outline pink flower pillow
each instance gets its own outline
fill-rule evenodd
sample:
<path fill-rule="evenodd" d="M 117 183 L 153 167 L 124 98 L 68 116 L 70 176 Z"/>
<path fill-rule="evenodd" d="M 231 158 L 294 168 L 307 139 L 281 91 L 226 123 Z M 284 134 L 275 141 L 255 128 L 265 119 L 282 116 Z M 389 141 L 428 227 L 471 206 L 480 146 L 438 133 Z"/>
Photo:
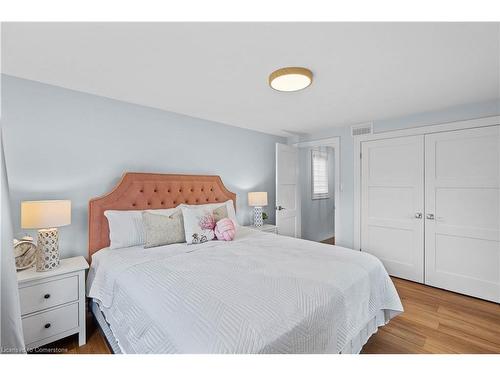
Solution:
<path fill-rule="evenodd" d="M 223 218 L 216 223 L 215 230 L 215 235 L 218 240 L 227 241 L 231 241 L 234 239 L 236 230 L 234 224 L 232 220 L 228 218 Z"/>

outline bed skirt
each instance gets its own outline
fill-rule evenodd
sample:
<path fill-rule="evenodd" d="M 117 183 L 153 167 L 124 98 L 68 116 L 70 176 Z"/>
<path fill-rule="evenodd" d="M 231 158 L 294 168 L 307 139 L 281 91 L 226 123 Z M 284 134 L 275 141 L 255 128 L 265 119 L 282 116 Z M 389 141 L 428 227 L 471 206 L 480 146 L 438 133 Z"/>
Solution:
<path fill-rule="evenodd" d="M 360 332 L 349 341 L 344 347 L 340 354 L 359 354 L 364 346 L 372 335 L 378 331 L 378 327 L 383 326 L 388 322 L 391 318 L 390 314 L 385 310 L 379 310 L 376 316 L 375 316 L 362 328 Z"/>
<path fill-rule="evenodd" d="M 99 307 L 97 302 L 93 299 L 91 299 L 91 309 L 95 318 L 97 321 L 114 355 L 115 354 L 122 354 L 122 351 L 119 345 L 117 340 L 112 332 L 110 327 L 106 320 L 105 316 Z"/>

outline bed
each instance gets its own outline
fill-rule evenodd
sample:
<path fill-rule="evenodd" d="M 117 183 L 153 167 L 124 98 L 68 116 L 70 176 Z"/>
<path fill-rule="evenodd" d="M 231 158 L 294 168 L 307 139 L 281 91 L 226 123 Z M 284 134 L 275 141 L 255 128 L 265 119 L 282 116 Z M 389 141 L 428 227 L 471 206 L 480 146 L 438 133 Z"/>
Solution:
<path fill-rule="evenodd" d="M 109 228 L 104 212 L 108 210 L 139 210 L 169 208 L 182 204 L 201 204 L 236 201 L 236 195 L 227 190 L 218 176 L 206 176 L 127 173 L 111 193 L 89 201 L 89 255 L 91 262 L 87 285 L 87 293 L 92 302 L 92 310 L 114 353 L 358 353 L 371 335 L 404 309 L 393 284 L 381 262 L 371 255 L 350 249 L 267 233 L 239 226 L 234 241 L 213 241 L 190 245 L 182 243 L 145 249 L 141 246 L 109 249 Z"/>

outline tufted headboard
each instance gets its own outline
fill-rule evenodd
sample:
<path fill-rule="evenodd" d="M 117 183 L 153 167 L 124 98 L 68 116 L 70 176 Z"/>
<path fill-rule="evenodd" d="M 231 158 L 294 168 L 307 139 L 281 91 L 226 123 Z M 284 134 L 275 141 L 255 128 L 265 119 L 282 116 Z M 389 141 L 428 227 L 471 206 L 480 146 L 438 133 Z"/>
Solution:
<path fill-rule="evenodd" d="M 104 215 L 105 210 L 137 210 L 171 208 L 183 203 L 192 204 L 201 204 L 223 202 L 231 199 L 236 206 L 236 194 L 227 190 L 219 176 L 140 173 L 125 173 L 116 187 L 109 194 L 89 200 L 89 261 L 94 252 L 110 245 L 108 221 Z"/>

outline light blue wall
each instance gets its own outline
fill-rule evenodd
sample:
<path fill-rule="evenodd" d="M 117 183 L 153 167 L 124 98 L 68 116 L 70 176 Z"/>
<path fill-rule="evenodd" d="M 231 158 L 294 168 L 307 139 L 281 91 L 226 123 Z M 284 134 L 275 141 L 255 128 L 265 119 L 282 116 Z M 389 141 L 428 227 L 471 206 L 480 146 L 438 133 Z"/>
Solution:
<path fill-rule="evenodd" d="M 340 127 L 335 127 L 301 137 L 300 139 L 290 138 L 289 142 L 316 140 L 336 136 L 340 136 L 340 169 L 342 190 L 340 194 L 339 202 L 339 206 L 341 214 L 340 223 L 336 223 L 336 227 L 341 229 L 336 232 L 336 243 L 342 246 L 353 247 L 354 220 L 353 209 L 354 200 L 353 191 L 354 178 L 353 175 L 354 164 L 353 145 L 353 139 L 350 134 L 350 126 L 344 126 Z M 455 121 L 471 119 L 490 116 L 500 115 L 500 101 L 495 100 L 485 102 L 468 104 L 436 111 L 421 113 L 398 118 L 377 120 L 373 121 L 374 133 L 386 131 L 408 128 L 431 125 Z"/>
<path fill-rule="evenodd" d="M 326 199 L 312 199 L 312 192 L 311 179 L 312 175 L 311 168 L 311 147 L 299 148 L 299 176 L 301 196 L 301 238 L 315 241 L 320 241 L 334 237 L 334 153 L 333 148 L 328 147 L 329 192 L 330 196 Z"/>
<path fill-rule="evenodd" d="M 228 189 L 237 193 L 237 214 L 241 222 L 248 223 L 251 215 L 247 202 L 247 191 L 267 191 L 269 195 L 268 220 L 274 224 L 274 211 L 275 187 L 275 142 L 286 142 L 283 138 L 132 104 L 3 75 L 2 90 L 2 119 L 6 159 L 9 178 L 15 234 L 23 232 L 19 227 L 20 200 L 70 199 L 73 205 L 71 226 L 60 228 L 62 256 L 87 255 L 87 206 L 89 199 L 106 193 L 114 186 L 125 171 L 220 175 Z"/>

